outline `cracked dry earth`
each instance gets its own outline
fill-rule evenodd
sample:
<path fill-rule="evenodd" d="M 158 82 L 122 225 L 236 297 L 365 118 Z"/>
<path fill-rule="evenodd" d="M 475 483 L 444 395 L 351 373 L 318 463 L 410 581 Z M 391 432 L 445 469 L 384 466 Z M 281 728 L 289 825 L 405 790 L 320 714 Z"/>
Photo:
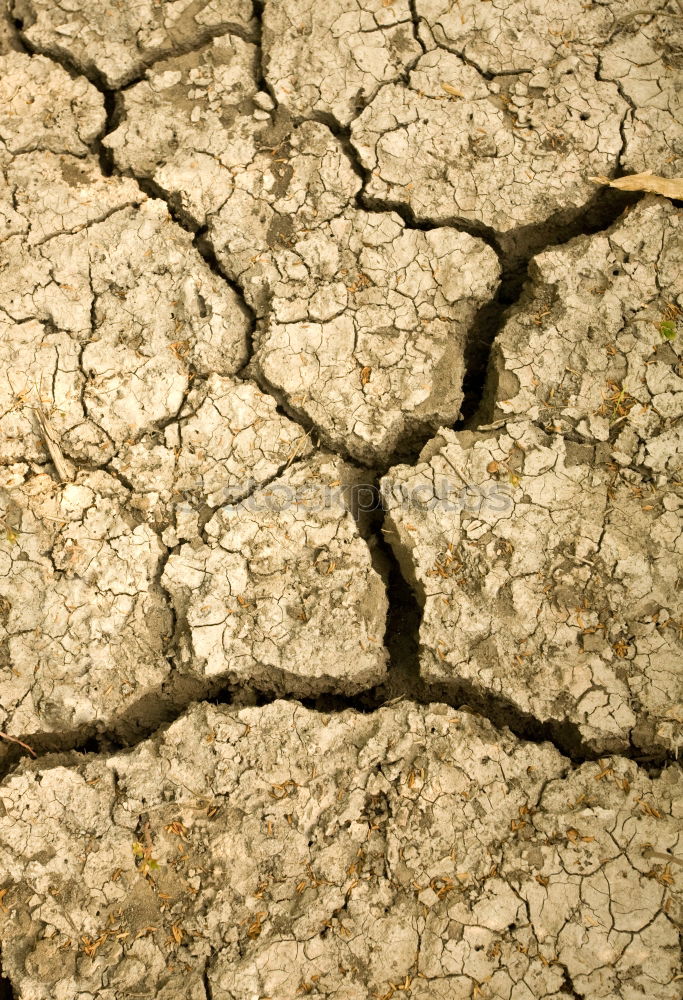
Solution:
<path fill-rule="evenodd" d="M 303 996 L 349 1000 L 675 1000 L 682 996 L 683 826 L 683 621 L 680 597 L 683 556 L 683 212 L 663 197 L 616 193 L 592 181 L 646 171 L 683 176 L 683 10 L 676 0 L 555 0 L 142 0 L 4 0 L 0 8 L 0 989 L 1 1000 L 291 1000 Z"/>

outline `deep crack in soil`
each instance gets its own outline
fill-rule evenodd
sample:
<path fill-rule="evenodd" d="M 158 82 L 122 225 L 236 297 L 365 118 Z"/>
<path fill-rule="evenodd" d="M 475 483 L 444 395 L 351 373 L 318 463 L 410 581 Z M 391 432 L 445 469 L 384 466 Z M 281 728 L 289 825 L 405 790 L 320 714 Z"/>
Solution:
<path fill-rule="evenodd" d="M 206 610 L 183 606 L 214 574 L 210 554 L 236 530 L 217 503 L 187 489 L 186 523 L 160 512 L 153 529 L 160 551 L 148 593 L 162 593 L 168 612 L 162 635 L 161 660 L 169 672 L 115 715 L 102 721 L 20 736 L 38 756 L 35 764 L 18 744 L 1 744 L 0 776 L 8 799 L 0 817 L 0 854 L 10 875 L 0 874 L 0 917 L 6 918 L 0 955 L 0 999 L 78 995 L 159 996 L 161 1000 L 347 995 L 390 1000 L 400 993 L 417 999 L 532 995 L 576 998 L 661 990 L 670 999 L 678 977 L 674 954 L 679 925 L 674 907 L 681 825 L 676 826 L 677 750 L 635 744 L 636 725 L 623 723 L 631 742 L 607 763 L 582 730 L 583 721 L 570 703 L 551 720 L 497 681 L 495 631 L 524 616 L 535 595 L 526 584 L 543 573 L 526 562 L 497 522 L 477 525 L 472 517 L 451 545 L 455 519 L 429 522 L 429 504 L 419 509 L 420 525 L 402 521 L 389 501 L 369 512 L 348 507 L 325 527 L 333 536 L 346 529 L 349 548 L 359 542 L 368 566 L 362 560 L 353 569 L 369 591 L 381 580 L 387 596 L 385 635 L 369 636 L 388 654 L 386 677 L 356 695 L 275 693 L 288 683 L 268 661 L 271 681 L 250 680 L 238 670 L 187 673 L 188 651 L 201 629 L 240 615 L 231 590 L 214 594 L 207 584 Z M 651 227 L 662 229 L 662 251 L 653 266 L 657 290 L 633 283 L 627 264 L 645 254 L 637 233 L 616 234 L 603 263 L 576 265 L 581 277 L 599 282 L 589 293 L 599 303 L 612 294 L 623 308 L 622 327 L 637 347 L 637 330 L 668 330 L 679 321 L 672 293 L 665 314 L 647 310 L 667 288 L 664 272 L 666 221 L 639 195 L 600 188 L 577 202 L 549 201 L 548 218 L 507 230 L 455 213 L 438 219 L 414 206 L 408 185 L 385 196 L 371 196 L 379 171 L 366 167 L 352 127 L 395 89 L 412 87 L 410 75 L 442 54 L 429 47 L 432 30 L 423 0 L 387 1 L 362 30 L 386 47 L 380 48 L 375 85 L 367 85 L 361 64 L 348 65 L 360 82 L 356 93 L 324 98 L 325 72 L 318 80 L 318 94 L 302 112 L 299 99 L 316 72 L 315 51 L 286 99 L 287 58 L 263 26 L 276 7 L 254 0 L 254 29 L 207 20 L 191 42 L 156 44 L 117 89 L 107 86 L 105 74 L 93 64 L 85 71 L 65 41 L 37 46 L 27 36 L 28 25 L 14 23 L 30 54 L 42 53 L 74 79 L 86 76 L 105 101 L 101 134 L 83 148 L 96 155 L 103 178 L 130 177 L 149 198 L 165 204 L 200 256 L 205 283 L 216 279 L 236 297 L 234 324 L 244 326 L 245 357 L 223 378 L 233 395 L 257 386 L 275 412 L 258 419 L 276 421 L 314 444 L 313 459 L 325 448 L 343 458 L 348 479 L 377 495 L 381 477 L 461 477 L 477 447 L 482 451 L 470 467 L 470 482 L 483 470 L 512 492 L 530 524 L 539 525 L 536 541 L 556 547 L 542 605 L 556 613 L 559 650 L 566 627 L 585 657 L 567 668 L 567 688 L 585 671 L 602 670 L 605 662 L 619 683 L 638 674 L 634 650 L 644 641 L 647 658 L 661 656 L 674 624 L 657 604 L 665 603 L 658 577 L 650 604 L 625 604 L 623 628 L 613 610 L 630 586 L 635 591 L 656 559 L 641 541 L 675 536 L 676 507 L 658 462 L 676 448 L 675 427 L 663 424 L 659 443 L 649 424 L 642 439 L 655 442 L 652 455 L 635 438 L 637 404 L 658 414 L 677 390 L 673 337 L 654 345 L 642 383 L 626 382 L 615 343 L 607 343 L 606 395 L 587 411 L 586 427 L 541 436 L 541 422 L 510 417 L 510 438 L 503 429 L 475 433 L 507 404 L 498 382 L 504 364 L 491 355 L 506 330 L 510 371 L 502 371 L 515 392 L 515 345 L 509 321 L 525 316 L 542 280 L 530 277 L 530 259 L 579 237 L 604 233 L 635 205 Z M 274 158 L 290 128 L 324 126 L 343 153 L 336 162 L 360 187 L 342 208 L 331 211 L 337 244 L 351 213 L 369 214 L 371 238 L 348 251 L 362 256 L 392 212 L 404 225 L 391 239 L 415 238 L 413 262 L 430 253 L 429 235 L 448 230 L 474 238 L 490 269 L 494 253 L 502 270 L 496 293 L 476 299 L 476 316 L 465 324 L 463 393 L 460 416 L 435 437 L 435 426 L 410 420 L 389 449 L 360 455 L 321 425 L 290 391 L 268 380 L 257 354 L 276 308 L 297 319 L 284 295 L 278 300 L 266 280 L 261 304 L 249 284 L 263 276 L 247 268 L 229 274 L 221 243 L 211 236 L 218 212 L 201 215 L 183 187 L 117 165 L 115 151 L 104 144 L 127 121 L 126 99 L 145 80 L 145 70 L 170 57 L 198 52 L 220 34 L 256 44 L 255 91 L 241 109 L 228 106 L 221 128 L 241 113 L 268 118 L 269 98 L 274 107 L 251 162 L 272 140 Z M 486 68 L 486 56 L 460 41 L 455 69 L 469 87 L 474 70 L 512 135 L 548 83 L 525 84 L 521 67 Z M 613 85 L 613 108 L 623 107 L 612 176 L 632 171 L 646 116 L 633 128 L 639 87 L 656 86 L 638 77 L 615 81 L 615 71 L 600 51 L 593 76 L 585 76 L 596 107 Z M 91 483 L 108 474 L 107 487 L 142 502 L 115 524 L 122 549 L 147 528 L 144 493 L 137 495 L 134 465 L 118 468 L 119 454 L 72 463 Z M 471 660 L 481 673 L 429 682 L 426 664 L 431 655 L 433 676 L 448 676 L 447 646 L 433 627 L 433 600 L 442 599 L 449 612 L 456 582 L 463 596 L 463 618 L 454 618 L 458 635 L 472 634 Z M 141 447 L 181 451 L 190 402 L 217 374 L 187 361 L 187 385 Z M 263 244 L 279 253 L 292 287 L 303 254 L 286 213 L 278 217 L 278 239 Z M 253 482 L 244 500 L 296 475 L 310 454 L 279 454 L 267 474 Z M 604 515 L 593 522 L 589 504 L 575 528 L 563 533 L 543 507 L 547 494 L 557 498 L 556 521 L 578 508 L 595 485 L 595 508 L 604 500 Z M 423 102 L 424 92 L 412 91 L 422 124 L 439 117 L 439 101 L 467 99 L 454 84 Z M 318 537 L 310 593 L 320 596 L 337 565 Z M 71 553 L 39 552 L 54 587 L 69 577 Z M 497 153 L 495 142 L 483 127 L 469 140 L 471 168 Z M 245 538 L 224 552 L 237 579 L 243 554 L 267 563 L 267 554 Z M 281 620 L 307 624 L 311 607 L 282 595 L 275 601 Z M 571 52 L 574 35 L 532 28 L 543 46 Z M 77 396 L 87 417 L 87 345 L 79 347 Z M 548 283 L 563 281 L 570 302 L 574 272 L 560 252 Z M 255 532 L 265 525 L 274 546 L 286 549 L 289 531 L 254 515 Z M 98 486 L 81 514 L 85 536 L 97 530 Z M 123 562 L 103 564 L 111 588 L 136 592 L 123 578 Z M 582 30 L 598 32 L 602 5 L 581 5 Z M 657 66 L 656 20 L 635 24 L 633 34 L 653 28 L 645 66 Z M 592 676 L 584 691 L 599 705 L 613 679 Z M 279 197 L 292 179 L 285 158 L 269 176 Z M 412 547 L 412 531 L 425 551 L 441 532 L 445 543 L 423 565 Z M 528 636 L 515 644 L 506 667 L 525 671 Z M 567 409 L 581 372 L 559 368 Z M 373 287 L 364 274 L 345 276 L 343 286 L 354 295 Z M 173 567 L 186 558 L 193 584 L 174 588 Z M 635 717 L 642 707 L 640 690 L 614 709 Z M 594 108 L 581 105 L 568 68 L 564 83 L 586 122 Z M 297 578 L 296 552 L 269 574 Z M 377 374 L 369 363 L 353 374 L 364 388 Z M 466 16 L 438 28 L 443 35 L 467 30 Z M 46 462 L 33 462 L 25 481 L 35 488 Z M 91 274 L 91 335 L 98 325 L 98 307 Z M 197 288 L 186 293 L 206 319 L 206 302 Z M 50 317 L 44 337 L 57 343 L 62 331 Z M 471 626 L 494 609 L 483 638 Z M 306 24 L 297 25 L 291 44 L 306 44 Z M 569 140 L 551 130 L 549 147 L 563 149 Z M 115 437 L 101 429 L 105 446 L 115 448 Z M 422 321 L 410 331 L 416 341 L 422 336 Z M 541 403 L 553 409 L 554 387 Z M 480 568 L 489 559 L 499 577 Z M 172 341 L 182 362 L 183 341 Z M 614 321 L 608 309 L 597 325 Z M 655 682 L 666 688 L 667 670 Z"/>
<path fill-rule="evenodd" d="M 543 250 L 566 243 L 578 236 L 597 233 L 610 227 L 625 209 L 640 200 L 640 195 L 602 188 L 569 220 L 551 217 L 523 232 L 514 254 L 504 255 L 493 230 L 456 216 L 444 223 L 417 220 L 408 204 L 370 198 L 364 190 L 370 176 L 351 141 L 350 126 L 340 125 L 333 115 L 320 112 L 307 119 L 294 119 L 294 124 L 307 120 L 320 121 L 335 135 L 355 173 L 364 182 L 355 199 L 358 208 L 373 213 L 397 212 L 408 228 L 426 231 L 448 226 L 485 240 L 497 253 L 503 270 L 496 295 L 480 309 L 470 328 L 465 355 L 464 398 L 461 417 L 455 428 L 476 429 L 488 405 L 486 386 L 491 345 L 507 318 L 523 303 L 528 261 Z M 330 712 L 354 708 L 366 713 L 395 698 L 408 698 L 425 705 L 437 700 L 456 707 L 466 704 L 499 726 L 509 726 L 517 736 L 537 742 L 549 740 L 576 762 L 598 756 L 585 747 L 572 724 L 541 724 L 531 716 L 519 712 L 505 698 L 478 694 L 465 682 L 430 686 L 419 676 L 419 648 L 420 606 L 382 532 L 382 518 L 376 518 L 370 535 L 384 565 L 389 607 L 385 640 L 389 655 L 389 670 L 386 681 L 378 688 L 350 698 L 326 694 L 314 699 L 301 699 L 304 704 Z M 109 731 L 87 735 L 33 736 L 33 746 L 39 755 L 72 749 L 81 752 L 98 752 L 136 744 L 175 719 L 196 699 L 211 699 L 221 703 L 269 703 L 270 695 L 246 688 L 243 695 L 219 683 L 203 685 L 187 679 L 187 696 L 166 701 L 163 696 L 150 695 L 143 704 L 133 706 L 122 723 L 139 731 L 135 738 L 124 741 Z M 224 274 L 206 231 L 184 213 L 177 197 L 168 194 L 150 178 L 127 172 L 149 197 L 165 200 L 172 218 L 193 236 L 194 246 L 214 273 L 238 294 L 253 335 L 257 319 L 238 285 Z M 96 71 L 84 73 L 105 98 L 106 124 L 96 146 L 104 176 L 126 175 L 116 168 L 112 154 L 101 141 L 121 124 L 122 109 L 119 94 L 137 83 L 133 79 L 118 90 L 110 90 Z M 256 379 L 261 390 L 276 398 L 279 411 L 302 425 L 308 434 L 316 435 L 316 425 L 288 404 L 287 399 L 260 374 L 250 370 L 250 359 L 243 376 Z M 397 462 L 414 464 L 431 434 L 425 432 L 424 437 L 410 436 L 374 474 L 379 476 Z M 67 53 L 44 53 L 75 77 L 85 72 Z M 643 755 L 634 748 L 630 757 L 654 766 L 664 765 L 669 758 Z M 23 35 L 21 22 L 15 22 L 28 51 L 39 52 Z M 269 91 L 262 54 L 260 86 Z M 21 756 L 17 747 L 11 748 L 7 764 Z M 259 41 L 263 4 L 258 4 Z M 413 5 L 414 26 L 419 20 Z M 254 350 L 249 344 L 249 360 Z"/>

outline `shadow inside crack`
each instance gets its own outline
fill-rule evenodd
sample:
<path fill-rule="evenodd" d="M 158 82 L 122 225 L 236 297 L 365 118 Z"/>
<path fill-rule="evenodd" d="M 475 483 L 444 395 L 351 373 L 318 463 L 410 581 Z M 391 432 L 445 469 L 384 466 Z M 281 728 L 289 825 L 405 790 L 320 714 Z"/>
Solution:
<path fill-rule="evenodd" d="M 352 695 L 329 693 L 301 696 L 286 694 L 276 681 L 271 690 L 219 677 L 210 680 L 174 672 L 163 688 L 143 695 L 108 727 L 90 727 L 68 732 L 21 736 L 39 758 L 50 758 L 53 766 L 63 761 L 62 755 L 75 752 L 88 754 L 124 752 L 165 731 L 195 703 L 205 701 L 237 710 L 247 707 L 262 707 L 278 700 L 293 701 L 313 711 L 328 713 L 351 711 L 368 714 L 402 699 L 423 706 L 441 704 L 485 718 L 497 729 L 534 744 L 551 743 L 576 766 L 609 755 L 608 751 L 597 752 L 584 742 L 578 726 L 569 720 L 542 721 L 524 711 L 503 695 L 497 695 L 457 676 L 438 682 L 428 682 L 420 674 L 420 628 L 423 612 L 413 588 L 403 575 L 398 559 L 381 532 L 382 518 L 379 510 L 368 523 L 359 522 L 359 531 L 368 543 L 374 567 L 385 582 L 388 604 L 384 643 L 388 653 L 387 675 L 380 685 Z M 673 754 L 648 755 L 634 745 L 618 752 L 654 775 L 674 761 Z M 29 755 L 20 745 L 0 743 L 0 750 L 7 751 L 0 759 L 0 780 Z"/>
<path fill-rule="evenodd" d="M 625 211 L 641 200 L 642 195 L 636 192 L 623 192 L 608 188 L 598 190 L 590 201 L 576 217 L 564 222 L 550 220 L 518 232 L 518 244 L 514 251 L 507 254 L 499 253 L 502 268 L 500 284 L 494 298 L 480 309 L 470 327 L 465 349 L 465 375 L 463 381 L 464 398 L 460 418 L 454 429 L 476 429 L 478 425 L 491 420 L 492 402 L 495 391 L 490 370 L 490 356 L 496 338 L 511 315 L 518 309 L 524 308 L 533 287 L 529 279 L 529 264 L 536 255 L 563 245 L 580 236 L 589 236 L 610 229 Z"/>
<path fill-rule="evenodd" d="M 14 1000 L 14 993 L 11 984 L 8 979 L 5 978 L 0 971 L 0 1000 Z"/>

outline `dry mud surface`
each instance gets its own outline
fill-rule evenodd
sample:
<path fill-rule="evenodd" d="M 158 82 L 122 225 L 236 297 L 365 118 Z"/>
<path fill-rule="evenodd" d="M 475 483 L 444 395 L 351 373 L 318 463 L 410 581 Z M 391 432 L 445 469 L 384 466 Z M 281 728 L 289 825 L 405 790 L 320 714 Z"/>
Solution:
<path fill-rule="evenodd" d="M 0 999 L 5 1000 L 294 1000 L 302 996 L 351 1000 L 680 1000 L 682 992 L 683 740 L 683 214 L 679 202 L 606 190 L 596 180 L 649 171 L 669 179 L 683 176 L 683 9 L 677 0 L 537 3 L 532 0 L 182 0 L 106 1 L 1 0 L 0 7 Z"/>

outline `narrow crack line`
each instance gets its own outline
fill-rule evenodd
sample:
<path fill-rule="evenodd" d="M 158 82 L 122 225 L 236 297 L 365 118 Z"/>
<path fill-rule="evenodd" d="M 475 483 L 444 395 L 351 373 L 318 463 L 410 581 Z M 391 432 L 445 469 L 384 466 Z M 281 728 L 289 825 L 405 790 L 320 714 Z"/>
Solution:
<path fill-rule="evenodd" d="M 602 54 L 599 53 L 597 57 L 597 64 L 595 76 L 597 80 L 611 83 L 616 87 L 619 94 L 628 107 L 621 119 L 619 126 L 619 130 L 621 139 L 621 148 L 618 155 L 616 168 L 613 175 L 615 179 L 624 176 L 623 159 L 627 147 L 626 125 L 628 120 L 633 119 L 633 115 L 636 109 L 635 104 L 627 94 L 621 80 L 617 78 L 609 78 L 602 75 Z"/>
<path fill-rule="evenodd" d="M 213 1000 L 213 993 L 209 977 L 209 966 L 210 962 L 213 957 L 213 951 L 211 955 L 207 960 L 204 967 L 202 978 L 203 987 L 206 995 L 206 1000 Z"/>
<path fill-rule="evenodd" d="M 444 42 L 438 41 L 434 37 L 434 43 L 437 48 L 456 56 L 466 65 L 473 69 L 483 78 L 488 81 L 494 81 L 501 78 L 510 78 L 532 73 L 535 68 L 532 66 L 515 70 L 495 71 L 485 70 L 473 59 L 465 54 L 464 50 L 460 50 L 448 45 Z"/>
<path fill-rule="evenodd" d="M 566 965 L 556 960 L 556 961 L 563 973 L 563 982 L 561 987 L 566 994 L 575 1000 L 583 1000 L 585 994 L 580 994 L 577 992 L 572 980 L 568 969 Z"/>
<path fill-rule="evenodd" d="M 274 104 L 275 108 L 279 108 L 279 103 L 276 97 L 275 91 L 268 78 L 267 71 L 267 62 L 264 49 L 263 38 L 263 24 L 265 13 L 265 0 L 252 0 L 257 29 L 256 36 L 254 40 L 258 51 L 258 57 L 257 64 L 259 72 L 256 81 L 258 90 L 268 93 Z"/>
<path fill-rule="evenodd" d="M 95 66 L 84 66 L 79 64 L 68 50 L 60 46 L 42 47 L 28 38 L 26 33 L 31 26 L 27 28 L 20 18 L 14 18 L 13 23 L 18 38 L 29 54 L 41 55 L 59 64 L 73 76 L 83 76 L 101 92 L 114 94 L 129 89 L 144 80 L 147 72 L 157 64 L 168 59 L 192 54 L 208 46 L 214 38 L 230 35 L 236 36 L 251 44 L 258 44 L 259 32 L 252 32 L 235 22 L 227 21 L 217 25 L 206 25 L 195 41 L 185 43 L 175 40 L 169 32 L 169 45 L 140 59 L 142 66 L 139 72 L 128 77 L 116 88 L 110 87 L 103 75 Z M 256 15 L 256 0 L 254 0 L 254 12 Z"/>
<path fill-rule="evenodd" d="M 249 324 L 247 334 L 248 363 L 252 359 L 254 339 L 257 321 L 257 317 L 255 312 L 246 300 L 244 293 L 239 284 L 233 279 L 227 276 L 220 266 L 213 245 L 208 237 L 207 226 L 196 231 L 193 241 L 193 245 L 213 274 L 229 287 L 235 294 L 239 302 L 241 309 Z M 169 211 L 176 222 L 172 208 L 169 204 Z"/>
<path fill-rule="evenodd" d="M 411 72 L 415 69 L 420 60 L 425 55 L 426 50 L 421 40 L 415 35 L 415 40 L 420 47 L 420 52 L 412 59 L 406 63 L 402 70 L 395 75 L 388 79 L 379 83 L 376 87 L 361 100 L 357 100 L 355 106 L 355 114 L 347 126 L 342 126 L 336 118 L 334 121 L 341 127 L 349 127 L 352 122 L 356 121 L 377 97 L 382 90 L 390 86 L 394 86 L 401 83 L 408 86 Z M 412 23 L 413 33 L 415 34 L 415 30 L 414 23 Z"/>
<path fill-rule="evenodd" d="M 14 24 L 20 39 L 29 56 L 40 55 L 61 66 L 72 78 L 85 77 L 102 93 L 107 91 L 107 86 L 98 73 L 94 79 L 94 74 L 79 65 L 68 50 L 59 48 L 58 51 L 44 49 L 33 42 L 26 36 L 24 24 L 21 19 L 15 18 Z"/>
<path fill-rule="evenodd" d="M 410 11 L 413 29 L 413 35 L 415 40 L 422 50 L 422 54 L 425 54 L 427 50 L 425 44 L 421 38 L 419 31 L 421 20 L 417 10 L 417 0 L 408 0 L 409 9 Z"/>
<path fill-rule="evenodd" d="M 280 390 L 268 380 L 258 367 L 254 367 L 251 363 L 238 373 L 237 377 L 241 377 L 256 384 L 263 393 L 272 397 L 276 403 L 276 412 L 300 426 L 316 446 L 321 447 L 337 455 L 346 462 L 360 468 L 366 468 L 345 449 L 336 444 L 308 417 L 304 411 L 292 406 L 285 393 Z"/>
<path fill-rule="evenodd" d="M 437 40 L 430 26 L 419 14 L 414 14 L 417 19 L 416 24 L 422 23 L 429 31 L 435 47 L 456 56 L 481 75 L 485 79 L 490 81 L 506 77 L 513 77 L 534 72 L 534 65 L 525 68 L 495 72 L 483 69 L 473 58 L 467 55 L 463 49 L 459 49 L 443 40 Z M 639 16 L 648 16 L 650 20 L 638 23 L 640 27 L 648 25 L 654 21 L 658 15 L 680 18 L 676 13 L 666 11 L 667 0 L 663 0 L 663 4 L 651 11 L 643 10 L 634 12 L 621 18 L 613 17 L 613 24 L 610 32 L 603 42 L 603 46 L 609 45 L 621 31 L 625 30 L 629 22 Z M 622 93 L 621 83 L 616 80 L 597 76 L 597 79 L 615 84 L 626 102 L 635 108 L 632 101 Z M 599 65 L 602 57 L 601 53 L 597 51 L 596 55 Z M 409 0 L 412 10 L 417 0 Z"/>
<path fill-rule="evenodd" d="M 53 232 L 44 237 L 33 244 L 34 247 L 40 247 L 50 241 L 59 237 L 75 235 L 106 221 L 118 212 L 123 211 L 128 208 L 138 208 L 145 199 L 144 192 L 140 191 L 141 197 L 128 201 L 122 202 L 107 210 L 97 217 L 89 218 L 86 223 L 76 225 L 72 228 Z"/>

